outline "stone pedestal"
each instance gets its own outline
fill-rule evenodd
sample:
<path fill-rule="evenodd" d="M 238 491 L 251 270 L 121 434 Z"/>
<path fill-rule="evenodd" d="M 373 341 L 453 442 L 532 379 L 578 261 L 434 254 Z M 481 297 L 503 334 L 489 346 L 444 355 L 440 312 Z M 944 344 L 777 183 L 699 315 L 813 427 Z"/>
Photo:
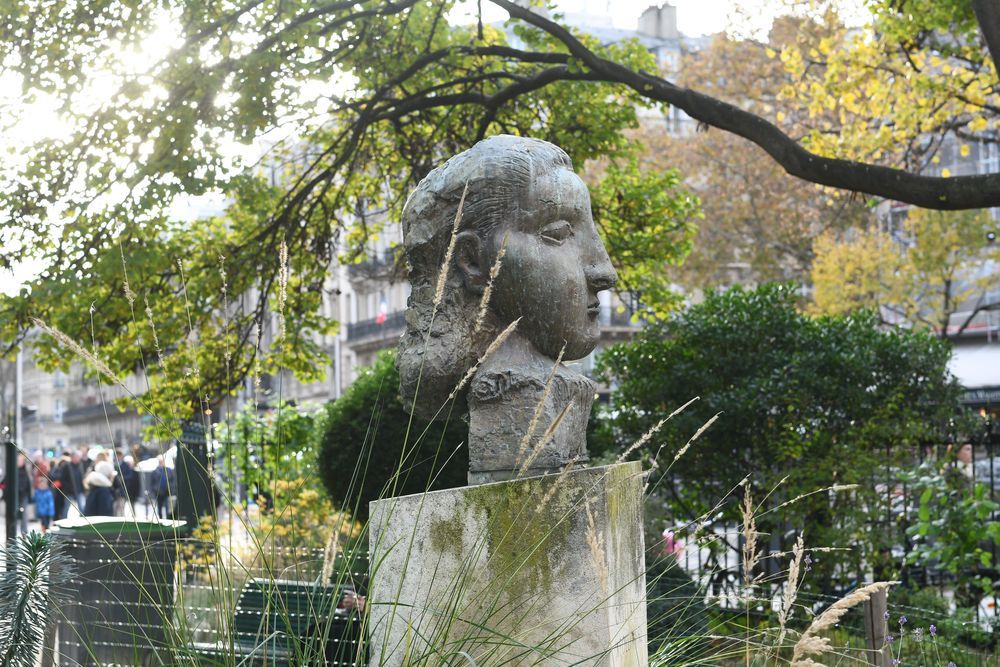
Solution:
<path fill-rule="evenodd" d="M 370 533 L 372 580 L 369 595 L 371 665 L 441 665 L 465 653 L 479 665 L 558 665 L 643 666 L 647 665 L 644 549 L 642 531 L 642 470 L 638 461 L 557 474 L 388 499 L 371 503 Z"/>

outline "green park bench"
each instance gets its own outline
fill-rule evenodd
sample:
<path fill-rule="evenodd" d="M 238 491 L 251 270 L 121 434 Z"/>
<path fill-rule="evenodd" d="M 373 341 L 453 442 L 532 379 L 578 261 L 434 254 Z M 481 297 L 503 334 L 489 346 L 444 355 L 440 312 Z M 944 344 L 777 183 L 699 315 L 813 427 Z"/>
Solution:
<path fill-rule="evenodd" d="M 252 578 L 246 582 L 238 599 L 228 636 L 213 644 L 195 644 L 190 647 L 201 665 L 281 666 L 294 665 L 327 665 L 331 667 L 363 666 L 364 649 L 358 649 L 362 636 L 362 618 L 357 611 L 341 607 L 345 595 L 355 592 L 351 585 L 331 586 L 299 581 Z"/>

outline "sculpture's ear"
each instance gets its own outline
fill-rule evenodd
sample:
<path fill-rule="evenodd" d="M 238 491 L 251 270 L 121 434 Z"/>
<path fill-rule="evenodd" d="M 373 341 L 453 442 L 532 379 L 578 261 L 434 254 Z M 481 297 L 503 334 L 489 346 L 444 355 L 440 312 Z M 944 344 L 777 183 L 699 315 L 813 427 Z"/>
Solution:
<path fill-rule="evenodd" d="M 474 293 L 481 294 L 484 290 L 487 282 L 488 270 L 483 253 L 483 245 L 477 234 L 471 231 L 463 231 L 457 235 L 455 246 L 455 257 L 456 265 L 462 277 L 465 287 Z"/>

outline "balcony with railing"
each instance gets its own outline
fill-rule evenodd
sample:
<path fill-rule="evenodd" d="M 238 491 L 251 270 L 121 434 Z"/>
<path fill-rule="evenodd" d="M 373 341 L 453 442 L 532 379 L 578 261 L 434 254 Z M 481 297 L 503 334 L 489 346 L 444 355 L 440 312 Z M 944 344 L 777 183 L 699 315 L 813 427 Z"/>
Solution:
<path fill-rule="evenodd" d="M 349 343 L 364 342 L 393 338 L 402 334 L 405 324 L 405 311 L 396 311 L 386 315 L 384 319 L 378 317 L 347 324 L 347 339 Z M 642 318 L 633 323 L 631 314 L 627 308 L 623 310 L 615 306 L 602 306 L 599 315 L 599 321 L 602 328 L 615 329 L 627 329 L 636 330 L 642 328 L 643 324 Z"/>
<path fill-rule="evenodd" d="M 349 343 L 373 341 L 398 337 L 403 331 L 405 324 L 405 311 L 398 311 L 387 314 L 384 318 L 378 317 L 347 324 L 347 339 Z"/>

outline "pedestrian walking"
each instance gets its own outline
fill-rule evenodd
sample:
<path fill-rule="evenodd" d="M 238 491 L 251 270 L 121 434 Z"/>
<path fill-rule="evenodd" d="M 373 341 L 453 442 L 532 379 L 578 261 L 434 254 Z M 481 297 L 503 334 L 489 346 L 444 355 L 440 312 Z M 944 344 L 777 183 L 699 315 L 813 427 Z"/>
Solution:
<path fill-rule="evenodd" d="M 51 483 L 51 489 L 54 497 L 55 519 L 65 518 L 65 509 L 67 505 L 65 493 L 62 489 L 62 483 L 63 467 L 64 463 L 69 461 L 69 455 L 64 453 L 61 457 L 54 462 L 50 469 L 49 476 Z"/>
<path fill-rule="evenodd" d="M 32 499 L 31 477 L 27 459 L 23 454 L 18 456 L 18 462 L 16 472 L 15 484 L 17 485 L 18 495 L 17 519 L 19 531 L 23 534 L 28 533 L 28 523 L 27 508 Z"/>
<path fill-rule="evenodd" d="M 60 484 L 60 491 L 64 498 L 63 512 L 56 516 L 66 519 L 71 505 L 75 505 L 82 516 L 85 503 L 85 496 L 83 484 L 84 471 L 82 464 L 80 452 L 74 452 L 67 457 L 64 454 L 63 461 L 60 465 L 60 474 L 58 480 Z"/>
<path fill-rule="evenodd" d="M 41 525 L 42 534 L 46 532 L 55 515 L 55 501 L 48 477 L 41 476 L 36 483 L 35 496 L 36 515 Z"/>
<path fill-rule="evenodd" d="M 15 492 L 17 496 L 17 503 L 16 516 L 19 530 L 23 533 L 27 532 L 28 522 L 26 512 L 26 508 L 31 499 L 31 478 L 26 466 L 26 458 L 20 454 L 12 480 L 9 470 L 5 475 L 2 482 L 3 498 L 6 503 L 14 503 Z"/>
<path fill-rule="evenodd" d="M 114 505 L 112 486 L 115 475 L 114 466 L 108 461 L 96 462 L 93 470 L 89 471 L 83 481 L 84 488 L 88 490 L 83 515 L 88 517 L 101 516 L 113 516 Z"/>
<path fill-rule="evenodd" d="M 130 455 L 126 455 L 120 461 L 118 474 L 115 480 L 117 496 L 116 501 L 116 505 L 121 505 L 121 510 L 120 515 L 125 516 L 124 508 L 126 505 L 130 507 L 134 516 L 134 504 L 140 493 L 141 481 L 139 475 L 134 466 L 134 458 Z M 118 507 L 116 507 L 116 513 L 118 513 Z"/>
<path fill-rule="evenodd" d="M 176 484 L 174 471 L 166 466 L 164 456 L 159 456 L 159 466 L 153 476 L 153 486 L 156 491 L 157 511 L 157 517 L 170 520 L 172 511 L 171 502 L 171 495 L 173 495 Z"/>
<path fill-rule="evenodd" d="M 43 453 L 38 451 L 32 458 L 33 463 L 31 472 L 32 476 L 32 487 L 36 489 L 38 488 L 38 482 L 40 478 L 44 477 L 48 478 L 50 475 L 50 466 Z"/>

